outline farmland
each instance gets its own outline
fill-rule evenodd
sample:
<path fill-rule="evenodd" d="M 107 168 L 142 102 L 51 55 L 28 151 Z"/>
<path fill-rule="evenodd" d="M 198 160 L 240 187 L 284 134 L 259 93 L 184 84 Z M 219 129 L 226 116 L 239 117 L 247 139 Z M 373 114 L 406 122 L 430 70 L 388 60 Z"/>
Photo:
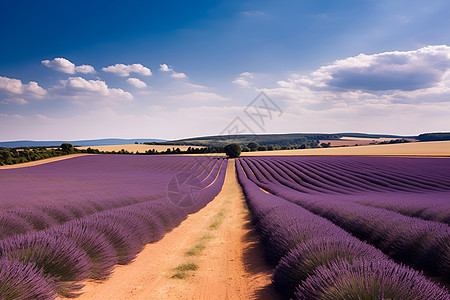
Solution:
<path fill-rule="evenodd" d="M 209 156 L 176 156 L 86 155 L 29 167 L 0 170 L 0 185 L 2 189 L 0 224 L 1 294 L 41 299 L 73 297 L 78 296 L 82 299 L 224 299 L 281 299 L 285 297 L 300 299 L 347 299 L 347 295 L 371 298 L 412 299 L 448 299 L 450 220 L 450 166 L 447 158 L 332 156 L 259 156 L 230 160 Z"/>
<path fill-rule="evenodd" d="M 302 299 L 341 299 L 358 291 L 357 296 L 366 297 L 400 299 L 448 299 L 448 293 L 441 286 L 450 276 L 449 253 L 450 237 L 449 217 L 450 209 L 450 166 L 446 159 L 428 158 L 312 157 L 284 157 L 270 158 L 263 157 L 241 159 L 237 168 L 240 181 L 249 202 L 255 224 L 265 247 L 265 258 L 275 266 L 274 283 L 286 296 Z M 378 287 L 369 282 L 380 282 Z M 435 284 L 430 278 L 439 282 Z"/>
<path fill-rule="evenodd" d="M 129 264 L 146 244 L 160 240 L 166 233 L 176 227 L 191 213 L 195 213 L 215 197 L 221 189 L 225 175 L 227 162 L 221 159 L 176 157 L 168 159 L 162 156 L 149 158 L 130 156 L 97 155 L 76 158 L 22 169 L 0 170 L 0 179 L 2 190 L 0 223 L 1 295 L 6 298 L 22 298 L 45 299 L 54 298 L 57 293 L 64 296 L 72 296 L 83 286 L 77 282 L 87 279 L 105 279 L 110 275 L 116 264 Z"/>
<path fill-rule="evenodd" d="M 242 153 L 242 156 L 283 156 L 290 155 L 299 156 L 304 155 L 308 156 L 312 155 L 331 156 L 418 156 L 433 157 L 435 156 L 450 157 L 450 141 L 433 141 L 431 142 L 415 142 L 404 144 L 371 145 L 364 146 L 348 147 L 325 148 L 290 150 L 261 151 L 255 152 L 248 152 Z"/>

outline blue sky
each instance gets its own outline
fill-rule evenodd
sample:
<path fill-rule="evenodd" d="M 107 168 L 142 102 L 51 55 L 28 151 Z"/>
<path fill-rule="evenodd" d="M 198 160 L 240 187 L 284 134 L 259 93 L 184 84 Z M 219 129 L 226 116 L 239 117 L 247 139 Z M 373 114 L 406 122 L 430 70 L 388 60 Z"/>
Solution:
<path fill-rule="evenodd" d="M 238 116 L 251 131 L 272 133 L 291 132 L 359 132 L 410 134 L 450 130 L 450 67 L 449 2 L 444 0 L 428 1 L 341 0 L 337 1 L 81 1 L 12 1 L 4 0 L 0 12 L 0 140 L 32 139 L 36 140 L 108 138 L 179 138 L 191 136 L 220 134 Z M 244 109 L 262 90 L 284 113 L 274 115 L 261 126 L 244 113 Z"/>

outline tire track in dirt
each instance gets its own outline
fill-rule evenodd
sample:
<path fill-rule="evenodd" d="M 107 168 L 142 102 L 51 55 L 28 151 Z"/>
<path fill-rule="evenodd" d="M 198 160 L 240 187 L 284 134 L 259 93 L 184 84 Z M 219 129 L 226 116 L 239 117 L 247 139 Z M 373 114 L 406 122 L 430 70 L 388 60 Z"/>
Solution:
<path fill-rule="evenodd" d="M 234 160 L 230 160 L 227 168 L 227 172 L 223 188 L 219 195 L 204 208 L 197 213 L 191 215 L 175 229 L 168 233 L 162 240 L 146 246 L 133 263 L 125 266 L 117 266 L 110 279 L 100 282 L 88 281 L 81 291 L 83 294 L 77 299 L 263 299 L 275 299 L 282 298 L 276 292 L 271 284 L 272 268 L 265 263 L 263 256 L 263 251 L 256 234 L 252 227 L 250 214 L 245 205 L 245 199 L 241 188 L 237 180 Z M 195 262 L 199 268 L 195 271 L 190 271 L 190 277 L 183 279 L 173 279 L 174 270 L 177 266 L 187 262 Z M 213 235 L 199 255 L 194 257 L 189 257 L 184 253 L 206 234 Z M 215 230 L 210 230 L 209 226 L 213 223 L 218 213 L 223 209 L 224 217 L 222 224 Z"/>

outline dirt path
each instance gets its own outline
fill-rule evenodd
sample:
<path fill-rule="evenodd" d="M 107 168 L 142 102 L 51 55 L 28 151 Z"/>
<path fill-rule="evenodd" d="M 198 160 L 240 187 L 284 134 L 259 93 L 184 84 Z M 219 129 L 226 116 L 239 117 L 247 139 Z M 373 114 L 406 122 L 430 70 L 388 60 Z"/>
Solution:
<path fill-rule="evenodd" d="M 62 160 L 69 159 L 76 157 L 88 155 L 96 155 L 94 154 L 85 154 L 79 153 L 81 154 L 72 154 L 60 156 L 34 161 L 23 163 L 11 165 L 0 166 L 0 169 L 13 169 L 27 167 L 39 165 L 48 163 Z"/>
<path fill-rule="evenodd" d="M 223 189 L 217 197 L 203 209 L 197 213 L 189 216 L 182 224 L 169 233 L 159 242 L 147 245 L 132 264 L 124 266 L 118 266 L 111 277 L 103 282 L 87 282 L 82 295 L 77 299 L 218 299 L 276 299 L 280 297 L 270 284 L 272 268 L 266 265 L 263 258 L 262 248 L 251 225 L 249 212 L 245 205 L 244 195 L 237 180 L 234 161 L 230 160 Z M 187 277 L 183 279 L 170 278 L 178 272 L 174 268 L 187 263 L 197 266 L 197 270 L 186 272 Z M 197 255 L 189 256 L 185 253 L 200 241 L 204 241 L 204 248 Z M 201 238 L 206 236 L 210 238 L 206 240 Z"/>

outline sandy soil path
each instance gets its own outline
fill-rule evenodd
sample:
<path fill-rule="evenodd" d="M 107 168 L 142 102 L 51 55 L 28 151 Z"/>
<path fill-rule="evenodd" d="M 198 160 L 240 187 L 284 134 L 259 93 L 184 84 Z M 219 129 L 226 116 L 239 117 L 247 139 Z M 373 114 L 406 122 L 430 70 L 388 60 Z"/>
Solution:
<path fill-rule="evenodd" d="M 76 157 L 88 155 L 95 155 L 93 154 L 85 154 L 81 153 L 79 154 L 72 154 L 61 156 L 44 159 L 36 161 L 34 161 L 23 163 L 11 165 L 0 166 L 0 169 L 13 169 L 27 167 L 39 165 L 48 163 L 62 160 L 69 159 Z"/>
<path fill-rule="evenodd" d="M 228 166 L 225 182 L 221 193 L 203 209 L 197 213 L 192 215 L 160 241 L 146 246 L 133 263 L 125 266 L 118 266 L 111 277 L 103 282 L 87 282 L 79 299 L 215 299 L 275 299 L 280 298 L 271 285 L 272 268 L 267 266 L 263 258 L 262 248 L 250 223 L 250 217 L 241 188 L 237 180 L 234 161 L 230 160 Z M 177 272 L 175 268 L 184 263 L 195 263 L 199 270 L 189 271 L 187 278 L 181 279 L 170 278 Z M 206 247 L 197 256 L 187 256 L 186 252 L 206 235 L 210 236 L 206 243 Z M 210 225 L 217 221 L 219 212 L 223 213 L 223 220 L 216 229 L 211 229 Z"/>

